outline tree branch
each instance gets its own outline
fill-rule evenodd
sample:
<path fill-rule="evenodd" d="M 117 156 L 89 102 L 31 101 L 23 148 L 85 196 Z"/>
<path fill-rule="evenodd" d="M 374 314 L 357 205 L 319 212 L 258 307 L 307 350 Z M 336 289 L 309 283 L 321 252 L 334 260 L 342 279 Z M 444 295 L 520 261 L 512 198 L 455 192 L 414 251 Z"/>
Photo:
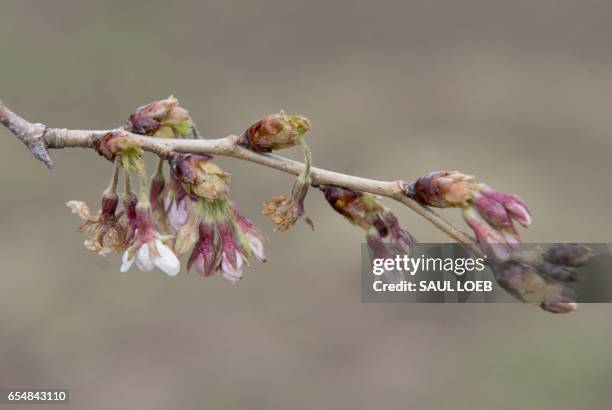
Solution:
<path fill-rule="evenodd" d="M 134 134 L 121 129 L 115 129 L 126 137 L 141 145 L 143 149 L 164 158 L 173 152 L 208 154 L 225 156 L 248 161 L 294 175 L 299 175 L 305 167 L 303 163 L 272 154 L 255 152 L 238 144 L 239 138 L 234 135 L 217 139 L 165 139 Z M 319 168 L 311 167 L 311 179 L 313 185 L 326 184 L 372 193 L 393 199 L 405 205 L 430 222 L 449 237 L 469 247 L 472 252 L 482 256 L 482 253 L 472 238 L 444 219 L 432 210 L 407 196 L 404 191 L 405 181 L 382 181 L 344 174 Z M 77 147 L 95 149 L 100 138 L 110 130 L 74 130 L 55 128 L 49 128 L 42 124 L 33 124 L 16 114 L 0 101 L 0 122 L 25 144 L 33 155 L 51 168 L 53 164 L 47 150 Z"/>

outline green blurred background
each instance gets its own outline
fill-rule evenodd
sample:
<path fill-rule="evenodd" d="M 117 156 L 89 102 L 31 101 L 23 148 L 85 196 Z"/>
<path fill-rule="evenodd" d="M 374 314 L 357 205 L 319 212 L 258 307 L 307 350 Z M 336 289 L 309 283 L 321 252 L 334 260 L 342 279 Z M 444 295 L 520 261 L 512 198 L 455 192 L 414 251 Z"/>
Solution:
<path fill-rule="evenodd" d="M 457 169 L 474 174 L 502 191 L 518 193 L 529 202 L 536 223 L 523 235 L 526 241 L 610 242 L 612 123 L 612 4 L 608 1 L 437 1 L 87 1 L 3 0 L 0 6 L 0 98 L 28 119 L 59 127 L 104 129 L 121 124 L 136 106 L 174 93 L 191 111 L 202 134 L 215 137 L 240 132 L 261 116 L 283 109 L 308 116 L 314 125 L 308 137 L 316 166 L 382 179 L 413 178 L 437 169 Z M 95 204 L 110 175 L 111 166 L 90 150 L 52 151 L 56 166 L 50 173 L 6 129 L 0 129 L 3 156 L 0 165 L 0 388 L 71 388 L 71 408 L 86 409 L 372 409 L 609 409 L 612 405 L 612 330 L 609 305 L 585 305 L 572 315 L 554 316 L 527 305 L 376 305 L 360 303 L 359 254 L 362 233 L 333 213 L 314 190 L 307 198 L 307 210 L 317 227 L 314 234 L 302 223 L 285 233 L 272 233 L 272 224 L 258 213 L 262 202 L 290 190 L 291 177 L 230 158 L 218 162 L 232 173 L 232 198 L 270 235 L 267 264 L 255 264 L 236 287 L 217 276 L 207 280 L 190 273 L 171 279 L 160 272 L 119 274 L 119 257 L 100 258 L 82 248 L 83 235 L 74 234 L 79 221 L 65 206 L 66 200 L 81 199 Z M 444 236 L 408 210 L 395 207 L 403 225 L 424 242 L 446 241 Z M 457 211 L 443 214 L 461 224 Z M 300 159 L 300 151 L 290 150 L 285 155 Z"/>

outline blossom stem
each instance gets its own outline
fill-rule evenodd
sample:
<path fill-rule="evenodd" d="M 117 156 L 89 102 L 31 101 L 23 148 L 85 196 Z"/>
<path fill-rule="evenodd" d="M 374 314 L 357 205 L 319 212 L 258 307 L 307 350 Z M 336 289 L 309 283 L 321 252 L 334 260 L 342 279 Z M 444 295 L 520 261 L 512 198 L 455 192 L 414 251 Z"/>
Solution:
<path fill-rule="evenodd" d="M 119 175 L 121 168 L 121 160 L 118 156 L 114 161 L 113 173 L 111 179 L 109 186 L 106 192 L 114 194 L 116 194 L 119 176 Z"/>
<path fill-rule="evenodd" d="M 310 175 L 312 158 L 312 154 L 310 149 L 306 143 L 303 137 L 300 137 L 299 143 L 303 149 L 305 167 L 299 177 L 300 180 L 310 185 L 311 180 Z"/>
<path fill-rule="evenodd" d="M 129 172 L 127 168 L 123 167 L 123 162 L 122 165 L 124 172 L 124 193 L 126 197 L 132 192 L 131 184 L 131 180 Z"/>
<path fill-rule="evenodd" d="M 149 195 L 149 185 L 145 166 L 144 161 L 140 158 L 136 169 L 139 179 L 140 192 L 139 203 L 141 206 L 146 207 L 150 206 Z"/>

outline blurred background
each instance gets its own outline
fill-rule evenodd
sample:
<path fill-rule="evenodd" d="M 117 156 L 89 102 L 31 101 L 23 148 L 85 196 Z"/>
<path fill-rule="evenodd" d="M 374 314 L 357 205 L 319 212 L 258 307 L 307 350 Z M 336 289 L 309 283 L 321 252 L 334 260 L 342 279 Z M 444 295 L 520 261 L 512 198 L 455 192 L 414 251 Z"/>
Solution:
<path fill-rule="evenodd" d="M 3 0 L 0 9 L 0 99 L 26 118 L 56 127 L 104 129 L 122 124 L 136 106 L 173 94 L 191 111 L 202 134 L 214 137 L 240 132 L 261 116 L 281 110 L 308 116 L 314 124 L 308 138 L 317 166 L 380 179 L 414 178 L 437 169 L 456 169 L 473 174 L 502 191 L 520 194 L 529 204 L 536 223 L 522 235 L 526 241 L 612 242 L 610 163 L 612 151 L 612 4 L 608 1 L 493 1 L 489 0 L 347 1 L 65 1 Z M 316 190 L 307 197 L 306 210 L 317 226 L 314 234 L 302 223 L 285 233 L 272 233 L 273 225 L 259 213 L 262 202 L 290 191 L 292 177 L 232 159 L 218 159 L 221 166 L 232 173 L 232 197 L 270 236 L 267 264 L 254 263 L 236 287 L 217 276 L 205 280 L 192 272 L 170 279 L 160 272 L 119 274 L 119 256 L 100 258 L 81 247 L 85 236 L 74 233 L 80 221 L 64 205 L 70 199 L 85 200 L 94 207 L 109 178 L 112 166 L 92 151 L 69 149 L 51 152 L 57 167 L 49 172 L 5 129 L 1 127 L 0 198 L 0 388 L 70 388 L 71 408 L 86 409 L 314 409 L 477 409 L 608 409 L 612 406 L 611 307 L 606 305 L 583 305 L 574 315 L 554 316 L 524 304 L 494 305 L 361 304 L 359 282 L 361 232 L 333 213 Z M 423 242 L 447 241 L 441 233 L 409 211 L 392 204 L 404 226 Z M 458 213 L 448 209 L 443 215 L 462 225 Z M 300 159 L 299 149 L 282 153 Z"/>

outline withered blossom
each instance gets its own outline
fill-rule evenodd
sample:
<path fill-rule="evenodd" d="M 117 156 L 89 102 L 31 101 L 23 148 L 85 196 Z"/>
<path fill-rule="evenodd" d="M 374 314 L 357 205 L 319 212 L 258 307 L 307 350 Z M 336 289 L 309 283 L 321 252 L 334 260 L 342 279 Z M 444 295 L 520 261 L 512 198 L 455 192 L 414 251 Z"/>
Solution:
<path fill-rule="evenodd" d="M 102 196 L 101 203 L 101 209 L 96 215 L 92 215 L 89 208 L 85 202 L 76 200 L 68 201 L 67 205 L 73 213 L 77 214 L 83 221 L 77 230 L 82 231 L 86 231 L 91 233 L 90 237 L 83 242 L 86 249 L 97 252 L 101 255 L 106 255 L 114 251 L 122 251 L 124 243 L 125 230 L 120 221 L 122 213 L 116 213 L 118 202 L 117 194 L 107 192 Z"/>

